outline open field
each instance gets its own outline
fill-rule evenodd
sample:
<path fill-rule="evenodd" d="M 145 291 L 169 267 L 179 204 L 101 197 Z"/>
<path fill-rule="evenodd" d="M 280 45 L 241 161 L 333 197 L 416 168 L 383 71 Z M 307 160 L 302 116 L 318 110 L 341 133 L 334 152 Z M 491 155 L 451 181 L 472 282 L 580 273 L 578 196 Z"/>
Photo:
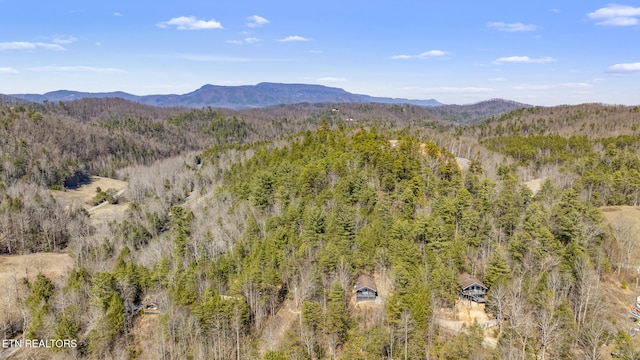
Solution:
<path fill-rule="evenodd" d="M 631 221 L 635 223 L 635 225 L 640 225 L 640 207 L 630 206 L 605 206 L 600 208 L 604 215 L 606 220 L 610 223 L 620 221 L 625 219 Z"/>
<path fill-rule="evenodd" d="M 77 208 L 81 207 L 88 211 L 91 216 L 94 225 L 98 222 L 104 222 L 119 219 L 128 205 L 121 201 L 116 204 L 111 204 L 107 202 L 95 206 L 91 203 L 96 194 L 96 189 L 99 188 L 103 191 L 113 189 L 117 191 L 117 196 L 120 196 L 127 188 L 129 182 L 104 177 L 92 176 L 90 183 L 83 185 L 76 189 L 70 189 L 63 191 L 51 191 L 54 198 L 67 206 L 73 206 Z"/>
<path fill-rule="evenodd" d="M 114 189 L 117 191 L 121 190 L 127 187 L 128 183 L 124 181 L 114 179 L 95 176 L 92 176 L 89 184 L 83 185 L 76 189 L 68 189 L 64 191 L 52 191 L 53 196 L 58 200 L 62 201 L 69 205 L 76 204 L 80 204 L 87 209 L 93 207 L 90 203 L 96 194 L 96 190 L 99 186 L 103 191 L 109 189 Z"/>
<path fill-rule="evenodd" d="M 0 283 L 7 284 L 15 280 L 20 281 L 23 279 L 33 280 L 38 273 L 42 273 L 54 281 L 64 276 L 68 270 L 72 269 L 73 263 L 72 257 L 65 253 L 35 253 L 23 255 L 4 255 L 0 256 Z"/>
<path fill-rule="evenodd" d="M 22 285 L 25 278 L 32 282 L 39 272 L 51 279 L 56 286 L 61 286 L 60 281 L 73 266 L 73 260 L 68 254 L 62 253 L 34 253 L 23 255 L 4 255 L 0 256 L 0 283 L 3 290 L 0 294 L 0 323 L 13 323 L 21 319 L 20 310 L 17 299 L 24 297 L 25 287 Z"/>
<path fill-rule="evenodd" d="M 638 246 L 640 243 L 640 207 L 628 206 L 606 206 L 600 208 L 604 216 L 605 220 L 611 227 L 613 234 L 617 238 L 618 246 L 627 254 L 626 258 L 619 259 L 619 263 L 613 264 L 626 270 L 640 275 L 640 250 Z"/>

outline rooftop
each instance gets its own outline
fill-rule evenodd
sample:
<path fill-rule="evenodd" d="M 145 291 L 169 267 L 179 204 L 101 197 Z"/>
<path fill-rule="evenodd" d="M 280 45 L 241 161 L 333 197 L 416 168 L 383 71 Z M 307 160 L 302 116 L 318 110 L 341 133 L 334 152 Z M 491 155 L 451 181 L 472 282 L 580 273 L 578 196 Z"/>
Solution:
<path fill-rule="evenodd" d="M 473 285 L 473 284 L 477 284 L 485 288 L 487 287 L 479 280 L 475 277 L 467 273 L 463 273 L 459 276 L 458 281 L 458 283 L 461 287 L 463 289 L 467 288 Z"/>
<path fill-rule="evenodd" d="M 354 287 L 354 291 L 358 291 L 366 287 L 367 288 L 371 289 L 377 292 L 377 288 L 374 280 L 371 276 L 362 274 L 358 277 L 355 283 Z"/>

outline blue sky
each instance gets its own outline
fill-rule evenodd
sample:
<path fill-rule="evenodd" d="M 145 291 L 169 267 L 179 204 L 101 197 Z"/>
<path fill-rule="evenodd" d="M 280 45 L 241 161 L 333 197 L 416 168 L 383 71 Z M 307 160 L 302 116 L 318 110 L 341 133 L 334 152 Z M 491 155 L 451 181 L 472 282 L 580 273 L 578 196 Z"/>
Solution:
<path fill-rule="evenodd" d="M 327 0 L 320 2 L 280 1 L 106 1 L 63 1 L 0 0 L 0 93 L 40 93 L 61 89 L 98 92 L 120 90 L 140 95 L 190 92 L 205 84 L 240 85 L 263 82 L 308 83 L 339 87 L 351 92 L 371 95 L 420 99 L 434 98 L 445 103 L 470 103 L 492 98 L 504 98 L 537 105 L 550 105 L 598 102 L 617 104 L 640 104 L 640 1 L 610 3 L 599 1 L 547 1 L 525 2 L 503 1 L 393 1 Z"/>

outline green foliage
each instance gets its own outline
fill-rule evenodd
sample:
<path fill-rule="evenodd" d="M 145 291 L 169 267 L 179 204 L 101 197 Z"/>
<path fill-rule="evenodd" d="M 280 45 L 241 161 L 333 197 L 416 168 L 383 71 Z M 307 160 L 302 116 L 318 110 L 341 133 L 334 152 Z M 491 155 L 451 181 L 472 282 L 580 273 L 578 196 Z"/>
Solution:
<path fill-rule="evenodd" d="M 429 326 L 430 316 L 432 312 L 431 295 L 431 289 L 426 286 L 428 285 L 417 282 L 413 287 L 410 292 L 412 294 L 409 298 L 409 307 L 412 318 L 418 330 L 423 331 Z"/>
<path fill-rule="evenodd" d="M 193 220 L 194 216 L 193 212 L 187 210 L 180 206 L 173 206 L 171 209 L 171 228 L 175 236 L 174 240 L 176 251 L 178 255 L 185 255 L 187 251 L 188 240 L 191 233 L 191 223 Z"/>
<path fill-rule="evenodd" d="M 637 169 L 640 165 L 640 158 L 636 155 L 639 141 L 638 135 L 621 135 L 614 137 L 598 138 L 591 140 L 584 136 L 572 136 L 567 138 L 556 135 L 543 135 L 527 136 L 515 135 L 504 137 L 498 137 L 487 139 L 483 143 L 490 149 L 512 157 L 521 165 L 538 169 L 545 165 L 552 164 L 565 164 L 565 167 L 579 175 L 578 183 L 583 187 L 587 200 L 597 206 L 608 205 L 635 205 L 639 203 L 640 195 L 640 173 Z M 499 176 L 504 176 L 506 167 L 502 166 L 498 169 Z"/>
<path fill-rule="evenodd" d="M 565 138 L 558 135 L 543 135 L 526 136 L 514 135 L 516 136 L 497 137 L 483 141 L 485 145 L 492 150 L 497 151 L 512 157 L 522 164 L 527 165 L 533 162 L 537 165 L 562 162 L 566 162 L 576 156 L 584 156 L 589 154 L 591 150 L 591 144 L 586 136 Z"/>
<path fill-rule="evenodd" d="M 284 338 L 281 345 L 283 351 L 274 353 L 276 356 L 280 356 L 284 355 L 284 359 L 298 359 L 311 360 L 316 353 L 316 349 L 313 348 L 309 349 L 309 346 L 313 344 L 313 340 L 309 343 L 303 343 L 299 326 L 295 325 L 284 334 Z"/>
<path fill-rule="evenodd" d="M 633 340 L 629 334 L 624 330 L 619 330 L 614 339 L 616 346 L 616 354 L 618 358 L 626 360 L 630 360 L 637 359 L 640 355 L 640 350 L 634 345 Z"/>
<path fill-rule="evenodd" d="M 484 281 L 486 285 L 490 288 L 494 285 L 504 281 L 508 280 L 510 276 L 510 271 L 507 264 L 503 254 L 499 251 L 495 251 L 491 259 Z"/>
<path fill-rule="evenodd" d="M 317 329 L 322 325 L 322 309 L 320 304 L 314 301 L 305 301 L 302 306 L 301 312 L 302 320 L 303 324 L 309 327 L 315 331 Z"/>
<path fill-rule="evenodd" d="M 166 131 L 162 123 L 149 118 L 126 116 L 114 116 L 109 119 L 100 123 L 100 126 L 110 131 L 122 130 L 147 136 L 158 135 Z"/>
<path fill-rule="evenodd" d="M 78 322 L 77 315 L 77 308 L 72 305 L 67 307 L 59 318 L 57 327 L 55 329 L 55 335 L 57 339 L 77 339 L 77 334 L 80 329 Z"/>
<path fill-rule="evenodd" d="M 152 239 L 152 235 L 142 223 L 126 220 L 110 223 L 111 230 L 114 235 L 114 239 L 128 247 L 130 247 L 137 250 L 145 246 Z"/>
<path fill-rule="evenodd" d="M 253 185 L 251 187 L 251 198 L 255 206 L 261 209 L 263 209 L 272 204 L 273 200 L 272 198 L 274 191 L 273 185 L 273 181 L 270 174 L 266 172 L 261 172 L 256 175 Z"/>
<path fill-rule="evenodd" d="M 34 282 L 29 286 L 30 290 L 29 295 L 25 299 L 25 303 L 30 310 L 33 311 L 40 307 L 46 306 L 50 298 L 53 294 L 55 288 L 51 280 L 44 275 L 39 272 Z"/>
<path fill-rule="evenodd" d="M 74 267 L 71 271 L 67 280 L 67 283 L 64 289 L 65 292 L 72 291 L 78 291 L 84 287 L 89 283 L 90 279 L 90 275 L 87 269 L 83 267 Z"/>
<path fill-rule="evenodd" d="M 115 340 L 125 329 L 125 309 L 123 301 L 116 291 L 112 291 L 109 295 L 102 315 L 96 325 L 89 333 L 88 337 L 89 343 L 88 347 L 91 353 L 96 356 L 106 349 L 111 348 Z"/>
<path fill-rule="evenodd" d="M 351 325 L 351 322 L 348 311 L 344 291 L 339 282 L 335 281 L 332 285 L 328 297 L 327 312 L 325 326 L 326 331 L 331 335 L 336 337 L 340 343 L 344 341 L 348 330 Z"/>
<path fill-rule="evenodd" d="M 351 329 L 348 335 L 349 341 L 344 347 L 343 358 L 348 359 L 353 359 L 362 360 L 380 358 L 386 355 L 386 352 L 389 346 L 389 336 L 388 329 L 379 325 L 374 325 L 372 328 L 368 329 L 355 328 Z"/>
<path fill-rule="evenodd" d="M 93 332 L 89 341 L 97 350 L 127 331 L 111 310 L 119 307 L 114 293 L 123 304 L 137 300 L 150 289 L 167 292 L 170 311 L 162 316 L 167 341 L 186 343 L 184 356 L 195 356 L 196 346 L 189 342 L 215 338 L 217 358 L 235 358 L 238 343 L 241 356 L 251 357 L 251 343 L 285 303 L 301 305 L 299 317 L 286 332 L 279 348 L 265 354 L 265 358 L 322 358 L 331 355 L 356 359 L 389 357 L 424 358 L 448 358 L 491 357 L 490 351 L 482 349 L 483 333 L 477 325 L 454 337 L 438 331 L 431 318 L 437 307 L 451 307 L 458 298 L 458 275 L 464 271 L 479 274 L 497 297 L 502 289 L 512 303 L 501 311 L 504 341 L 498 347 L 524 342 L 525 357 L 539 349 L 542 334 L 536 317 L 552 302 L 551 317 L 565 333 L 578 333 L 578 318 L 597 311 L 589 305 L 577 306 L 583 289 L 577 282 L 581 264 L 604 263 L 613 257 L 599 246 L 608 238 L 593 200 L 628 202 L 634 197 L 633 162 L 625 140 L 600 152 L 588 138 L 536 137 L 516 155 L 522 160 L 517 165 L 504 163 L 499 166 L 495 183 L 484 176 L 482 166 L 493 177 L 494 171 L 478 161 L 468 170 L 460 170 L 453 155 L 435 145 L 443 139 L 420 145 L 425 134 L 409 128 L 392 134 L 373 128 L 331 130 L 327 120 L 315 131 L 306 131 L 284 143 L 257 145 L 247 152 L 220 146 L 202 152 L 203 166 L 216 166 L 196 180 L 202 197 L 210 183 L 222 184 L 213 195 L 195 205 L 173 206 L 163 221 L 149 219 L 150 231 L 134 219 L 146 219 L 144 211 L 132 209 L 129 218 L 111 226 L 114 236 L 106 242 L 112 271 L 88 276 L 75 272 L 69 280 L 68 289 L 89 288 L 92 301 L 109 319 L 104 338 Z M 580 170 L 571 188 L 547 181 L 535 196 L 519 182 L 520 165 L 541 166 L 552 160 L 565 171 Z M 350 308 L 354 276 L 361 273 L 375 274 L 385 285 L 387 307 L 382 315 L 379 305 L 358 304 Z M 153 241 L 173 241 L 175 251 L 163 252 L 151 271 L 133 260 Z M 572 354 L 577 340 L 563 334 L 548 353 L 549 357 Z M 551 290 L 547 274 L 555 270 L 566 284 L 564 290 Z M 531 139 L 514 136 L 506 151 L 516 151 L 516 142 L 526 143 Z M 522 311 L 530 322 L 523 326 L 510 311 Z M 170 126 L 189 127 L 192 120 L 175 118 Z M 64 320 L 67 333 L 80 332 L 68 318 Z M 572 154 L 586 154 L 593 159 L 575 162 Z M 158 183 L 170 192 L 173 182 Z M 169 233 L 159 233 L 169 219 Z M 401 139 L 392 146 L 386 137 Z M 556 293 L 567 300 L 554 302 Z M 529 152 L 539 141 L 541 148 Z"/>
<path fill-rule="evenodd" d="M 124 304 L 117 292 L 112 292 L 103 320 L 103 335 L 107 337 L 112 337 L 119 333 L 123 330 L 125 317 L 125 311 Z"/>
<path fill-rule="evenodd" d="M 552 218 L 555 224 L 555 235 L 565 244 L 579 238 L 581 231 L 581 215 L 585 208 L 579 202 L 577 192 L 573 189 L 567 189 L 562 195 L 562 200 L 553 210 Z"/>
<path fill-rule="evenodd" d="M 210 108 L 199 110 L 192 110 L 169 118 L 167 122 L 172 125 L 183 129 L 192 128 L 198 129 L 198 131 L 207 135 L 214 137 L 217 143 L 242 142 L 249 134 L 252 130 L 250 125 L 237 119 L 236 117 L 226 118 L 221 114 Z"/>
<path fill-rule="evenodd" d="M 174 278 L 174 282 L 170 284 L 170 290 L 176 304 L 188 306 L 194 304 L 198 298 L 198 285 L 197 278 L 199 269 L 195 262 L 192 262 L 185 268 L 178 264 Z"/>
<path fill-rule="evenodd" d="M 27 330 L 27 336 L 30 338 L 36 338 L 42 329 L 44 316 L 48 313 L 49 309 L 48 303 L 54 292 L 55 287 L 49 278 L 40 273 L 38 273 L 34 282 L 29 285 L 29 294 L 25 299 L 25 304 L 27 307 L 32 318 L 29 326 Z"/>
<path fill-rule="evenodd" d="M 525 193 L 520 192 L 519 184 L 516 177 L 508 174 L 504 180 L 502 189 L 501 189 L 495 202 L 495 208 L 497 221 L 508 237 L 513 235 L 519 222 L 519 219 L 528 201 L 527 196 Z"/>
<path fill-rule="evenodd" d="M 263 358 L 265 360 L 285 360 L 289 359 L 285 353 L 281 351 L 276 351 L 270 350 L 265 353 L 265 354 Z"/>
<path fill-rule="evenodd" d="M 247 333 L 249 329 L 249 309 L 243 297 L 239 296 L 222 297 L 217 293 L 208 287 L 201 298 L 191 304 L 191 311 L 199 321 L 203 329 L 211 334 L 216 334 L 230 328 L 237 328 L 237 331 L 243 334 Z"/>
<path fill-rule="evenodd" d="M 482 344 L 484 337 L 481 327 L 476 322 L 469 327 L 468 332 L 463 332 L 455 336 L 451 336 L 443 343 L 437 344 L 435 354 L 436 358 L 449 360 L 473 358 L 475 356 L 479 356 L 482 352 Z"/>
<path fill-rule="evenodd" d="M 111 204 L 117 204 L 118 200 L 116 196 L 116 190 L 114 189 L 108 189 L 104 191 L 100 190 L 100 188 L 97 188 L 101 191 L 97 191 L 96 195 L 91 201 L 92 205 L 95 206 L 100 204 L 104 202 L 107 202 Z"/>
<path fill-rule="evenodd" d="M 92 285 L 90 291 L 91 298 L 93 303 L 99 306 L 102 310 L 106 311 L 108 309 L 112 296 L 116 291 L 116 278 L 112 273 L 108 272 L 98 272 L 93 274 L 91 281 Z"/>

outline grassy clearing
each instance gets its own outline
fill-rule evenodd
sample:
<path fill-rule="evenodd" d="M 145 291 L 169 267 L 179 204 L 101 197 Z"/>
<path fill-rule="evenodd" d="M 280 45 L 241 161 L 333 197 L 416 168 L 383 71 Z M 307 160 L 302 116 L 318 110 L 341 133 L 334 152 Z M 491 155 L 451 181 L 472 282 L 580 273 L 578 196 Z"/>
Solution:
<path fill-rule="evenodd" d="M 73 260 L 68 254 L 62 253 L 34 253 L 23 255 L 4 255 L 0 256 L 0 281 L 3 291 L 0 292 L 0 309 L 4 309 L 0 313 L 0 322 L 11 323 L 21 319 L 20 307 L 17 299 L 26 296 L 25 292 L 24 279 L 33 281 L 39 272 L 51 279 L 56 286 L 62 286 L 61 281 L 71 269 L 73 266 Z"/>
<path fill-rule="evenodd" d="M 68 189 L 64 191 L 52 191 L 54 198 L 68 205 L 80 206 L 86 209 L 92 208 L 91 201 L 96 195 L 96 189 L 99 188 L 103 190 L 114 189 L 117 191 L 121 190 L 127 187 L 128 183 L 124 181 L 114 179 L 95 176 L 92 175 L 90 184 L 83 185 L 76 189 Z"/>
<path fill-rule="evenodd" d="M 52 191 L 52 194 L 56 200 L 67 206 L 72 206 L 76 208 L 82 207 L 90 213 L 93 225 L 100 223 L 105 223 L 109 221 L 120 219 L 128 206 L 121 201 L 117 204 L 105 204 L 104 206 L 94 207 L 92 201 L 97 193 L 97 187 L 103 191 L 110 189 L 114 189 L 120 191 L 127 188 L 128 182 L 104 177 L 92 176 L 89 184 L 83 185 L 77 189 L 70 189 L 63 191 Z"/>

